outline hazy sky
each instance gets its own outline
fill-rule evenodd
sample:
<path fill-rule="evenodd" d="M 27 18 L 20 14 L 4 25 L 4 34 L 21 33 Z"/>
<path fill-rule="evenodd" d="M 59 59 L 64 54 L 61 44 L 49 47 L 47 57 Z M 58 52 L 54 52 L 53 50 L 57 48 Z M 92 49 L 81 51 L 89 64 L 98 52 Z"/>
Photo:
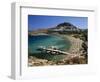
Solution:
<path fill-rule="evenodd" d="M 47 28 L 53 27 L 59 24 L 64 22 L 68 22 L 80 28 L 84 28 L 82 29 L 88 28 L 88 18 L 86 17 L 78 17 L 64 16 L 49 16 L 43 15 L 45 16 L 41 15 L 28 15 L 28 30 L 30 31 L 38 29 Z"/>

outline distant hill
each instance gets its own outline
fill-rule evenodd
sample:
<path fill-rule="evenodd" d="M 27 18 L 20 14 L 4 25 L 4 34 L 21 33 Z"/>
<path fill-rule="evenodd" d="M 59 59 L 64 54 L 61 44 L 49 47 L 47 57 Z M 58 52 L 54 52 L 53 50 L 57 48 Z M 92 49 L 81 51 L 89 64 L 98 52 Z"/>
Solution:
<path fill-rule="evenodd" d="M 45 33 L 45 34 L 57 32 L 60 33 L 72 33 L 81 31 L 83 30 L 79 28 L 68 22 L 65 22 L 61 23 L 51 28 L 43 29 L 39 29 L 35 31 L 31 31 L 31 33 L 29 30 L 28 34 L 30 35 L 33 35 L 41 33 Z"/>
<path fill-rule="evenodd" d="M 46 29 L 40 29 L 36 31 L 30 31 L 29 30 L 28 35 L 36 35 L 40 33 L 44 33 L 47 34 L 48 32 L 48 30 Z"/>
<path fill-rule="evenodd" d="M 80 29 L 72 24 L 67 22 L 63 22 L 65 23 L 61 23 L 54 27 L 49 29 L 49 31 L 79 31 Z"/>
<path fill-rule="evenodd" d="M 61 23 L 56 26 L 57 29 L 62 29 L 60 28 L 67 29 L 77 29 L 77 27 L 70 23 L 66 22 L 62 23 Z"/>

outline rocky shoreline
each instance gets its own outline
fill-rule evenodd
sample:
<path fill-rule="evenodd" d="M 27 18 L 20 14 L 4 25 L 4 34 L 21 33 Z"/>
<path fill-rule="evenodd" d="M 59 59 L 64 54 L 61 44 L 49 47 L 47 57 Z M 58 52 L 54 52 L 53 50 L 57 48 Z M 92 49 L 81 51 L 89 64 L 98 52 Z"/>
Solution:
<path fill-rule="evenodd" d="M 70 49 L 67 51 L 73 55 L 66 55 L 65 54 L 64 59 L 57 61 L 50 61 L 46 59 L 40 59 L 33 56 L 29 56 L 28 61 L 28 66 L 40 66 L 53 65 L 65 65 L 69 64 L 67 65 L 72 64 L 86 64 L 86 60 L 84 56 L 81 56 L 81 52 L 80 49 L 82 44 L 82 40 L 81 40 L 78 38 L 76 38 L 71 35 L 61 35 L 59 36 L 70 41 L 71 45 Z"/>

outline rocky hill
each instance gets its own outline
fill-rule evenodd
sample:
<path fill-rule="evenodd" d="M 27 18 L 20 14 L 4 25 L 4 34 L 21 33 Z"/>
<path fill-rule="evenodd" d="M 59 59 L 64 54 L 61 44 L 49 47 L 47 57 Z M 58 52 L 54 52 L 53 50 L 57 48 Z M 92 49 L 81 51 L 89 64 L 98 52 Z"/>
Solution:
<path fill-rule="evenodd" d="M 82 29 L 80 29 L 72 24 L 68 22 L 64 22 L 62 23 L 61 23 L 53 27 L 45 29 L 39 29 L 35 31 L 32 31 L 27 34 L 31 35 L 35 35 L 39 33 L 45 33 L 45 34 L 58 32 L 59 34 L 59 32 L 66 33 L 74 32 L 78 32 Z"/>
<path fill-rule="evenodd" d="M 61 23 L 56 26 L 56 29 L 62 29 L 60 28 L 67 29 L 77 29 L 77 27 L 70 23 L 66 22 L 62 23 Z"/>
<path fill-rule="evenodd" d="M 56 26 L 47 30 L 49 30 L 49 32 L 61 32 L 65 33 L 74 32 L 78 32 L 82 29 L 80 29 L 72 24 L 67 22 L 63 22 L 65 23 L 61 23 Z"/>

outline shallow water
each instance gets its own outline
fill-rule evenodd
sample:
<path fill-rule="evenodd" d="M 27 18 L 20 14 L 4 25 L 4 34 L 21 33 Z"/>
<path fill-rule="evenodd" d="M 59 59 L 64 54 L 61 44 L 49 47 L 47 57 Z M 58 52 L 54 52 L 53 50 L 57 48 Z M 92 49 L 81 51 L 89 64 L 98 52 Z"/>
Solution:
<path fill-rule="evenodd" d="M 29 36 L 28 39 L 28 52 L 31 53 L 39 53 L 39 51 L 37 50 L 39 47 L 40 46 L 44 46 L 48 48 L 48 47 L 55 46 L 59 49 L 64 51 L 69 49 L 70 45 L 70 42 L 67 40 L 66 40 L 63 38 L 57 36 L 49 35 L 38 35 L 34 36 Z"/>

